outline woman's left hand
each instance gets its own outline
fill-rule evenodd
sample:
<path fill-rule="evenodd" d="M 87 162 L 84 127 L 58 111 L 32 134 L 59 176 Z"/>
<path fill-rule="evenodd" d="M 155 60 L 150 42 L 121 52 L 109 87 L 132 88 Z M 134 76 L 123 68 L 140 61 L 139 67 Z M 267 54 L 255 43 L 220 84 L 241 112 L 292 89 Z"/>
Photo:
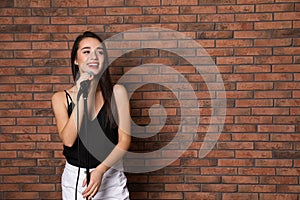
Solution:
<path fill-rule="evenodd" d="M 87 188 L 82 192 L 83 198 L 89 197 L 87 198 L 90 199 L 95 196 L 98 191 L 102 181 L 102 179 L 104 172 L 96 168 L 96 169 L 91 172 L 90 177 L 90 181 Z M 87 185 L 87 179 L 85 178 L 82 185 L 83 187 Z"/>

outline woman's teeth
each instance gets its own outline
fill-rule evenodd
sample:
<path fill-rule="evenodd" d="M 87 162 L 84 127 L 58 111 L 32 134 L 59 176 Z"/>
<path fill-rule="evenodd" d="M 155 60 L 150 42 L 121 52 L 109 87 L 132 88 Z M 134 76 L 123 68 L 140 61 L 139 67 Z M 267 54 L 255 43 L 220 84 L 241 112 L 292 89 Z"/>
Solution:
<path fill-rule="evenodd" d="M 98 64 L 94 63 L 90 64 L 87 66 L 94 67 L 98 67 Z"/>

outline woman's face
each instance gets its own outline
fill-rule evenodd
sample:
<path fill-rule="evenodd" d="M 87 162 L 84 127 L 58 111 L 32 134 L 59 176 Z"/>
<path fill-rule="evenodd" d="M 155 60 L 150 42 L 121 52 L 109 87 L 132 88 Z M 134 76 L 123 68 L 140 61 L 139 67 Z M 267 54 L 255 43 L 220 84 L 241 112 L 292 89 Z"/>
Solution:
<path fill-rule="evenodd" d="M 96 75 L 100 72 L 103 66 L 104 60 L 104 52 L 103 47 L 99 40 L 95 39 L 97 38 L 92 38 L 88 37 L 81 40 L 78 47 L 77 54 L 76 58 L 74 62 L 79 68 L 80 73 L 86 72 L 89 71 Z"/>

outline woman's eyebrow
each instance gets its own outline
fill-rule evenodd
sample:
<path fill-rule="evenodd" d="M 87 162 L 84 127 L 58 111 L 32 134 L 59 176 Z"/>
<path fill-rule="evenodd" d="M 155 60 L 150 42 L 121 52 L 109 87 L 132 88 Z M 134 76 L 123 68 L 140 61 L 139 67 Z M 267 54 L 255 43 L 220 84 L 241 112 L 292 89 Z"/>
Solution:
<path fill-rule="evenodd" d="M 85 47 L 81 48 L 81 50 L 87 49 L 91 49 L 91 47 Z"/>
<path fill-rule="evenodd" d="M 85 47 L 81 48 L 81 50 L 90 49 L 92 48 L 90 47 Z M 100 47 L 100 46 L 95 49 L 103 49 L 103 47 Z"/>

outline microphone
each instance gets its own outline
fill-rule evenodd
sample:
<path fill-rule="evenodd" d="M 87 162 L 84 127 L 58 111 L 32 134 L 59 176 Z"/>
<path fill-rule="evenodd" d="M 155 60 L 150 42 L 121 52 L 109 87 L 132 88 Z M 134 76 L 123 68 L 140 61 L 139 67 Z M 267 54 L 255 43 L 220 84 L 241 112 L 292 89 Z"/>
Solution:
<path fill-rule="evenodd" d="M 86 81 L 82 81 L 80 85 L 80 89 L 86 89 L 87 90 L 89 88 L 91 80 L 84 80 Z M 86 72 L 90 75 L 90 77 L 94 78 L 92 77 L 94 77 L 94 73 L 93 72 L 89 70 L 89 71 Z"/>
<path fill-rule="evenodd" d="M 88 90 L 90 86 L 91 80 L 84 80 L 86 81 L 82 81 L 80 84 L 80 88 L 78 96 L 81 96 L 79 95 L 84 94 L 84 96 L 87 96 Z M 92 71 L 88 70 L 87 72 L 92 78 L 94 77 L 94 73 Z"/>

